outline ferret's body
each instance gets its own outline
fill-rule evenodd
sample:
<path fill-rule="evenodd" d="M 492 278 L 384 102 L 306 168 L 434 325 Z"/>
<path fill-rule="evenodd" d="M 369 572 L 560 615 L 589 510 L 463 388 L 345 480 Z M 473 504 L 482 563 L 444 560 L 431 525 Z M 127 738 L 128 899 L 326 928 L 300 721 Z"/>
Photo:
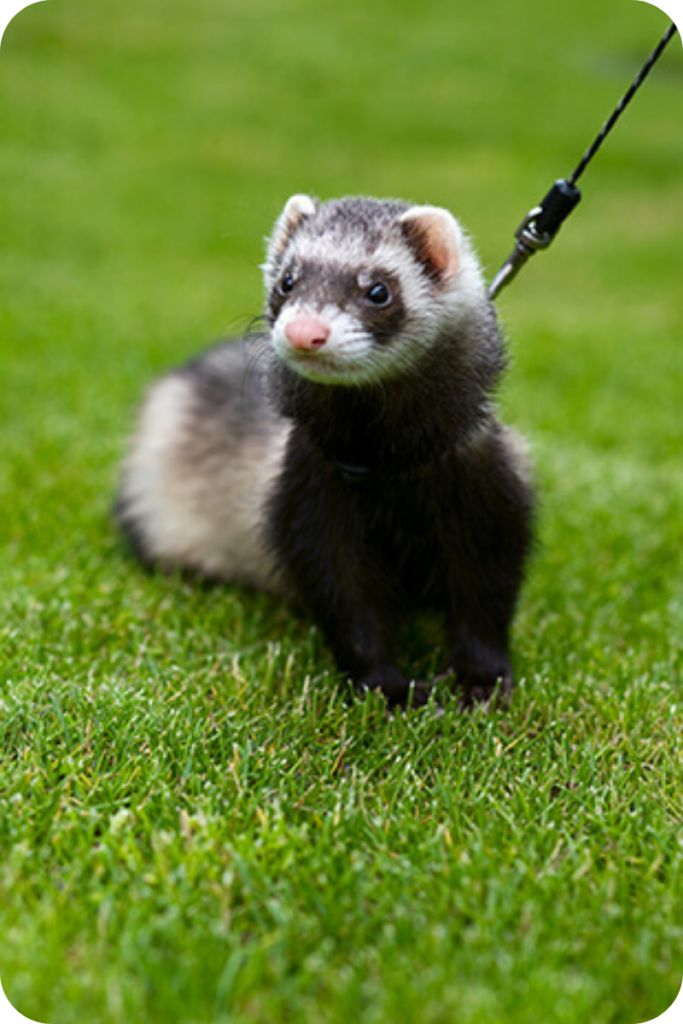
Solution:
<path fill-rule="evenodd" d="M 124 472 L 117 507 L 119 521 L 146 561 L 293 595 L 321 626 L 342 671 L 360 688 L 380 688 L 391 702 L 406 702 L 411 684 L 394 661 L 394 634 L 401 617 L 428 608 L 442 615 L 450 648 L 446 668 L 455 672 L 466 700 L 487 699 L 498 684 L 507 691 L 512 681 L 507 638 L 531 537 L 532 496 L 521 447 L 497 419 L 490 398 L 503 366 L 503 345 L 477 262 L 457 223 L 445 210 L 353 198 L 321 204 L 298 195 L 288 202 L 271 238 L 265 266 L 269 333 L 218 346 L 152 386 Z"/>

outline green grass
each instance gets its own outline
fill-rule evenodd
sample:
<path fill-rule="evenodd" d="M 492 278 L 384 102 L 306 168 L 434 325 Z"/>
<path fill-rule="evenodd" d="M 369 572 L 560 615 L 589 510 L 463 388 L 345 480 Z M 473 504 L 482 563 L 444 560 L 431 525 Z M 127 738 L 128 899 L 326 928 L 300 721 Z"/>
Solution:
<path fill-rule="evenodd" d="M 683 247 L 683 56 L 678 38 L 583 181 L 585 200 L 548 255 L 538 257 L 499 304 L 510 334 L 513 366 L 501 399 L 506 417 L 530 436 L 542 497 L 540 540 L 514 631 L 518 687 L 510 712 L 461 714 L 445 694 L 445 714 L 386 715 L 378 700 L 344 705 L 321 636 L 280 605 L 259 596 L 143 574 L 112 532 L 107 511 L 137 399 L 152 375 L 247 322 L 260 307 L 262 239 L 289 193 L 394 195 L 447 205 L 471 228 L 490 274 L 508 252 L 514 227 L 555 178 L 569 172 L 667 23 L 647 4 L 577 0 L 571 11 L 538 1 L 473 3 L 350 0 L 345 4 L 156 0 L 57 0 L 28 8 L 9 26 L 0 51 L 0 496 L 3 523 L 0 562 L 0 975 L 7 995 L 25 1015 L 50 1024 L 213 1024 L 271 1022 L 394 1024 L 635 1024 L 661 1014 L 677 993 L 683 971 L 683 468 Z M 414 630 L 406 658 L 426 674 L 439 656 Z"/>

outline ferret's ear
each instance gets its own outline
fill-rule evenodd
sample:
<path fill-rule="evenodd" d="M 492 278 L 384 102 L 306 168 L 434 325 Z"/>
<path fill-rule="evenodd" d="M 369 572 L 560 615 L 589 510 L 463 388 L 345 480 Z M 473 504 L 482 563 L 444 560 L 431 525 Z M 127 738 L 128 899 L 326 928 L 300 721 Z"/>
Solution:
<path fill-rule="evenodd" d="M 419 260 L 433 277 L 439 281 L 446 281 L 456 275 L 460 261 L 459 255 L 462 237 L 461 229 L 454 217 L 446 209 L 425 205 L 412 207 L 399 218 L 404 234 Z"/>
<path fill-rule="evenodd" d="M 284 251 L 288 243 L 304 220 L 314 214 L 318 207 L 317 201 L 308 195 L 302 194 L 295 194 L 288 199 L 282 212 L 268 241 L 266 266 L 274 266 Z"/>

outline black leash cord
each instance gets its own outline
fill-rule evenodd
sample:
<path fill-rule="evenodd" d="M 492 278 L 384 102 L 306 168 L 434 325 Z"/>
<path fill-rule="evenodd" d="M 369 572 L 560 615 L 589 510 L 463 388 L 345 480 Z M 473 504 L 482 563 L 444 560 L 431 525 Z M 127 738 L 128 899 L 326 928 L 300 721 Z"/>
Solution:
<path fill-rule="evenodd" d="M 585 153 L 570 178 L 557 180 L 540 204 L 529 212 L 517 230 L 515 248 L 494 278 L 488 290 L 488 296 L 492 301 L 504 286 L 510 283 L 532 254 L 549 246 L 564 221 L 581 199 L 581 193 L 576 183 L 639 88 L 677 30 L 676 25 L 672 22 L 663 37 L 650 55 L 631 85 L 601 129 L 597 137 Z"/>

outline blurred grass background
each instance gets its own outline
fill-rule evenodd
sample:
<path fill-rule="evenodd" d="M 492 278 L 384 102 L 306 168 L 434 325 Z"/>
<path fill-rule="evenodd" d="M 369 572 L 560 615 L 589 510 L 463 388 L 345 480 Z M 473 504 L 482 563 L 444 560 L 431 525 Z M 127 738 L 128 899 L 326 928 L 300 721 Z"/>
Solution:
<path fill-rule="evenodd" d="M 260 308 L 263 238 L 290 192 L 394 196 L 448 206 L 469 226 L 490 276 L 508 253 L 517 223 L 557 177 L 567 175 L 667 25 L 661 11 L 641 2 L 580 0 L 568 10 L 536 0 L 463 4 L 349 0 L 344 6 L 297 2 L 51 0 L 25 9 L 7 28 L 0 51 L 0 462 L 1 540 L 0 972 L 5 990 L 23 1013 L 45 1022 L 401 1021 L 634 1023 L 657 1015 L 672 1001 L 682 974 L 681 810 L 683 327 L 683 55 L 678 37 L 582 181 L 584 200 L 548 254 L 537 257 L 500 301 L 514 362 L 501 399 L 506 416 L 529 436 L 542 492 L 541 540 L 517 621 L 515 655 L 520 685 L 510 714 L 461 716 L 447 700 L 446 716 L 386 719 L 378 705 L 343 706 L 320 637 L 272 602 L 228 588 L 211 592 L 178 580 L 144 576 L 113 534 L 107 512 L 136 402 L 152 376 L 224 334 L 241 330 Z M 437 660 L 416 638 L 413 655 L 423 673 Z"/>

